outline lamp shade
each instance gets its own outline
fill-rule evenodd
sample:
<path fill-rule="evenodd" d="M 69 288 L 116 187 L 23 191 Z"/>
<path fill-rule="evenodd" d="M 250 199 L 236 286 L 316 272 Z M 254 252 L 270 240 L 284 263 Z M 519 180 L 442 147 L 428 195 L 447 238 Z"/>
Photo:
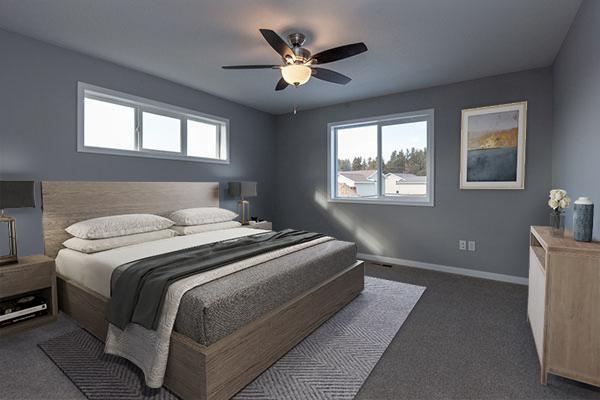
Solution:
<path fill-rule="evenodd" d="M 233 197 L 252 197 L 257 196 L 257 182 L 246 181 L 244 182 L 229 182 L 228 187 L 229 195 Z"/>
<path fill-rule="evenodd" d="M 35 207 L 34 188 L 34 181 L 0 181 L 0 209 L 16 208 Z"/>

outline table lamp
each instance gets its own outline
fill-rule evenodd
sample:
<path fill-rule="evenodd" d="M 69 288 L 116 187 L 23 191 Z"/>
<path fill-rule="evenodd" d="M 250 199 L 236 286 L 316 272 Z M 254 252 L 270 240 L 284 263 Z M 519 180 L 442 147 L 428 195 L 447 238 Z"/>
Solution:
<path fill-rule="evenodd" d="M 230 196 L 241 199 L 238 203 L 241 209 L 241 222 L 244 226 L 248 224 L 248 220 L 250 216 L 250 203 L 244 198 L 257 196 L 257 182 L 250 182 L 246 181 L 244 182 L 229 182 L 228 189 Z"/>
<path fill-rule="evenodd" d="M 4 215 L 4 209 L 13 208 L 35 207 L 34 190 L 34 181 L 0 181 L 0 224 L 7 224 L 8 228 L 9 248 L 9 253 L 6 255 L 0 255 L 0 265 L 18 262 L 17 253 L 16 222 L 15 218 Z"/>

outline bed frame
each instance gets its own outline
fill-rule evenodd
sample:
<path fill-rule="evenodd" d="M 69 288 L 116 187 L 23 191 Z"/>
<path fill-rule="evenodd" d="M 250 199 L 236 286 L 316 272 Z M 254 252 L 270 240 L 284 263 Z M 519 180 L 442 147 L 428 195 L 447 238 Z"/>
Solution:
<path fill-rule="evenodd" d="M 172 332 L 165 382 L 166 387 L 182 398 L 206 400 L 231 398 L 298 343 L 358 295 L 364 287 L 364 267 L 362 261 L 358 261 L 337 275 L 273 310 L 213 344 L 204 346 L 177 332 Z M 69 235 L 64 230 L 69 224 L 86 219 L 103 216 L 130 213 L 149 213 L 165 215 L 172 211 L 184 208 L 219 205 L 219 183 L 204 182 L 42 182 L 44 240 L 46 255 L 55 257 Z M 104 341 L 108 324 L 104 317 L 108 299 L 59 275 L 58 284 L 59 308 L 79 322 L 81 326 L 100 339 Z"/>

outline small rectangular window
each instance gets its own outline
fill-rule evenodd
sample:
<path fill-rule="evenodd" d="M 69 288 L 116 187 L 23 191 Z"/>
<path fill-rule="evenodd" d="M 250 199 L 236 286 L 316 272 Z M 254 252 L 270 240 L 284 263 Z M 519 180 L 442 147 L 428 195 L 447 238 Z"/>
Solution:
<path fill-rule="evenodd" d="M 148 112 L 142 112 L 142 124 L 143 140 L 142 149 L 180 153 L 181 149 L 181 122 L 179 119 Z"/>
<path fill-rule="evenodd" d="M 135 150 L 136 144 L 135 117 L 135 108 L 94 99 L 95 98 L 85 98 L 85 130 L 86 134 L 84 140 L 85 146 L 127 150 Z"/>
<path fill-rule="evenodd" d="M 115 91 L 78 82 L 78 151 L 111 154 L 223 163 L 229 163 L 228 139 L 229 129 L 229 120 Z"/>
<path fill-rule="evenodd" d="M 433 137 L 433 109 L 416 112 L 329 124 L 329 201 L 385 204 L 433 205 L 434 173 Z"/>
<path fill-rule="evenodd" d="M 192 120 L 187 120 L 187 148 L 188 154 L 197 157 L 215 158 L 219 157 L 218 127 L 214 125 Z"/>

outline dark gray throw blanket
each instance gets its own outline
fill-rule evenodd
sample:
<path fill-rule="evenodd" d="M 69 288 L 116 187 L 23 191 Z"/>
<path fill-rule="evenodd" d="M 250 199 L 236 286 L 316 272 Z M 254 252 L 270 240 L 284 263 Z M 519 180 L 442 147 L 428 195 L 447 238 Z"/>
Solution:
<path fill-rule="evenodd" d="M 156 330 L 165 296 L 170 285 L 178 280 L 203 272 L 218 268 L 228 264 L 286 247 L 296 245 L 323 237 L 323 234 L 288 229 L 280 232 L 271 232 L 223 241 L 153 256 L 131 262 L 118 267 L 121 272 L 113 288 L 106 312 L 107 321 L 123 330 L 130 321 L 149 329 Z"/>

